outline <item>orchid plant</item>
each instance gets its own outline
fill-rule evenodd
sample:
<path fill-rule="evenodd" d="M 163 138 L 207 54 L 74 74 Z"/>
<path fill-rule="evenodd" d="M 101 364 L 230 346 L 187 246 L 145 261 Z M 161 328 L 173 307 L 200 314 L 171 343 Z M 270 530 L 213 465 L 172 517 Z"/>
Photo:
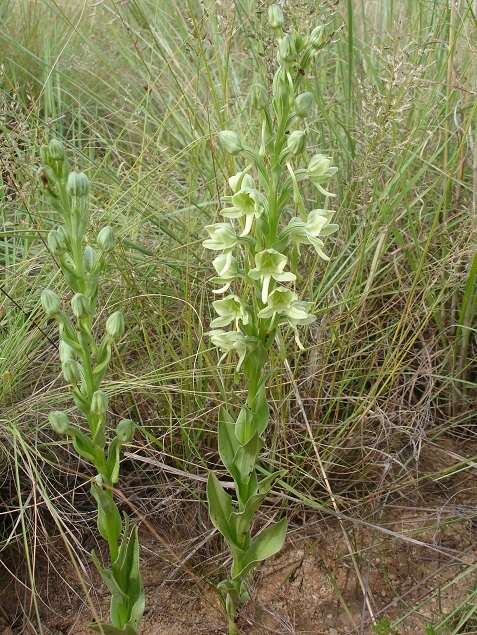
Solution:
<path fill-rule="evenodd" d="M 210 518 L 225 540 L 231 552 L 232 563 L 229 577 L 219 584 L 227 615 L 229 635 L 237 634 L 236 613 L 238 607 L 247 597 L 246 581 L 248 575 L 258 563 L 277 553 L 284 544 L 287 528 L 286 518 L 272 523 L 256 534 L 252 532 L 256 512 L 281 472 L 275 472 L 259 480 L 257 469 L 269 418 L 269 408 L 266 395 L 266 362 L 279 330 L 292 329 L 299 349 L 303 348 L 297 329 L 313 322 L 312 303 L 301 300 L 293 288 L 297 279 L 297 265 L 302 245 L 310 245 L 323 260 L 329 259 L 324 250 L 324 239 L 339 228 L 332 221 L 334 212 L 328 209 L 308 210 L 298 184 L 308 180 L 326 201 L 334 195 L 324 188 L 337 170 L 329 157 L 319 153 L 308 157 L 306 119 L 312 113 L 314 96 L 303 88 L 314 58 L 323 44 L 323 28 L 319 25 L 307 36 L 283 32 L 283 12 L 277 4 L 269 8 L 269 22 L 277 37 L 278 66 L 274 76 L 271 99 L 262 98 L 259 106 L 262 118 L 261 144 L 258 150 L 248 146 L 236 131 L 226 130 L 219 133 L 219 141 L 225 152 L 244 161 L 242 169 L 228 179 L 231 194 L 224 197 L 227 205 L 220 213 L 227 220 L 205 227 L 209 236 L 202 245 L 218 254 L 212 263 L 217 274 L 212 280 L 220 286 L 213 293 L 226 296 L 212 303 L 218 315 L 211 323 L 210 340 L 222 352 L 221 361 L 230 354 L 238 355 L 237 371 L 243 368 L 247 390 L 246 402 L 235 418 L 225 406 L 220 410 L 218 430 L 218 447 L 221 460 L 234 480 L 236 500 L 229 495 L 213 471 L 209 474 L 207 492 Z"/>
<path fill-rule="evenodd" d="M 98 341 L 93 332 L 100 275 L 115 241 L 111 227 L 107 226 L 100 230 L 92 247 L 86 236 L 89 224 L 89 181 L 84 173 L 68 170 L 63 146 L 58 140 L 52 140 L 41 152 L 43 166 L 39 169 L 39 176 L 51 205 L 61 217 L 62 223 L 48 234 L 48 246 L 72 292 L 70 315 L 62 309 L 62 304 L 57 294 L 51 289 L 42 290 L 41 301 L 47 316 L 56 320 L 59 326 L 59 354 L 63 377 L 70 387 L 72 399 L 87 423 L 87 432 L 71 422 L 65 411 L 50 412 L 49 420 L 54 432 L 70 439 L 78 455 L 93 467 L 96 473 L 91 485 L 91 493 L 97 505 L 97 524 L 99 532 L 108 545 L 110 566 L 104 566 L 96 555 L 92 554 L 93 561 L 111 594 L 110 622 L 91 624 L 92 630 L 108 635 L 136 635 L 144 609 L 144 591 L 139 569 L 139 553 L 138 530 L 126 516 L 122 517 L 113 496 L 113 489 L 119 479 L 121 447 L 132 440 L 136 424 L 126 418 L 120 421 L 113 435 L 109 433 L 106 423 L 108 400 L 102 384 L 110 360 L 113 343 L 119 340 L 125 332 L 124 318 L 120 310 L 113 313 L 106 319 L 104 336 Z"/>

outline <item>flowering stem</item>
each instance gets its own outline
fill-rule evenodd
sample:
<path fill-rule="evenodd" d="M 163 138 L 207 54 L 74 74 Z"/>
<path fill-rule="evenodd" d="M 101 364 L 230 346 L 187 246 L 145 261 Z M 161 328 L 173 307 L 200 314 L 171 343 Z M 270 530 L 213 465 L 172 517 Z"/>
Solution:
<path fill-rule="evenodd" d="M 256 110 L 262 114 L 262 136 L 258 152 L 243 144 L 239 134 L 229 129 L 219 133 L 219 140 L 224 150 L 234 156 L 243 153 L 248 163 L 245 169 L 228 178 L 232 194 L 223 198 L 230 205 L 222 210 L 222 215 L 231 222 L 206 226 L 209 237 L 203 244 L 206 248 L 223 253 L 214 259 L 214 266 L 218 274 L 215 279 L 224 291 L 233 288 L 233 293 L 212 303 L 219 316 L 212 321 L 210 335 L 212 341 L 222 353 L 220 361 L 230 352 L 239 354 L 238 370 L 243 367 L 248 398 L 236 417 L 222 407 L 219 415 L 218 446 L 220 457 L 235 484 L 235 501 L 225 490 L 213 472 L 209 474 L 207 490 L 209 514 L 213 524 L 221 532 L 232 554 L 232 565 L 229 577 L 219 584 L 227 614 L 229 634 L 236 634 L 235 612 L 247 596 L 246 579 L 257 564 L 278 552 L 284 544 L 287 526 L 286 518 L 270 524 L 257 533 L 253 532 L 257 511 L 281 472 L 274 473 L 259 481 L 257 471 L 269 421 L 269 407 L 266 395 L 267 364 L 269 360 L 269 352 L 279 328 L 289 326 L 299 343 L 297 327 L 309 324 L 315 319 L 309 311 L 311 303 L 299 300 L 297 294 L 282 284 L 296 282 L 297 274 L 287 269 L 292 263 L 296 271 L 299 244 L 312 244 L 320 256 L 326 259 L 319 236 L 331 234 L 338 227 L 330 223 L 332 212 L 317 209 L 310 212 L 306 220 L 292 213 L 297 209 L 305 216 L 303 199 L 297 194 L 298 184 L 294 168 L 305 151 L 306 133 L 299 129 L 289 132 L 292 126 L 299 125 L 312 109 L 314 96 L 309 92 L 298 93 L 303 77 L 319 47 L 321 29 L 314 29 L 308 37 L 289 33 L 282 36 L 283 13 L 279 5 L 271 5 L 269 12 L 270 24 L 278 38 L 278 68 L 274 77 L 272 98 L 264 97 Z M 308 176 L 319 192 L 336 170 L 328 157 L 316 154 L 298 174 Z M 292 212 L 287 226 L 283 226 L 284 215 Z M 228 325 L 234 325 L 234 330 L 221 330 Z M 254 177 L 260 182 L 256 187 Z"/>
<path fill-rule="evenodd" d="M 104 255 L 113 247 L 114 239 L 111 228 L 105 227 L 100 231 L 96 240 L 96 249 L 89 244 L 85 237 L 89 218 L 88 203 L 89 182 L 85 174 L 66 171 L 63 146 L 54 139 L 42 151 L 43 166 L 40 170 L 40 176 L 52 203 L 63 220 L 63 224 L 48 233 L 48 247 L 60 263 L 63 274 L 74 295 L 71 301 L 73 321 L 61 310 L 60 299 L 51 289 L 44 289 L 41 300 L 46 313 L 58 322 L 60 333 L 60 356 L 64 378 L 69 383 L 73 399 L 88 425 L 88 435 L 70 421 L 65 411 L 50 412 L 50 423 L 56 433 L 68 436 L 79 455 L 95 468 L 96 475 L 91 485 L 91 493 L 97 504 L 97 524 L 99 532 L 108 545 L 110 567 L 104 566 L 93 553 L 92 559 L 112 595 L 109 624 L 91 624 L 92 629 L 101 633 L 135 635 L 144 609 L 144 592 L 139 570 L 139 548 L 137 527 L 131 526 L 127 517 L 122 518 L 113 496 L 113 488 L 119 478 L 120 451 L 123 444 L 132 440 L 135 427 L 132 421 L 124 419 L 118 424 L 114 438 L 107 440 L 105 427 L 107 408 L 107 398 L 100 386 L 110 360 L 112 343 L 124 334 L 124 318 L 120 312 L 113 313 L 106 321 L 106 332 L 101 343 L 97 345 L 92 330 L 96 308 L 97 276 L 104 268 Z"/>

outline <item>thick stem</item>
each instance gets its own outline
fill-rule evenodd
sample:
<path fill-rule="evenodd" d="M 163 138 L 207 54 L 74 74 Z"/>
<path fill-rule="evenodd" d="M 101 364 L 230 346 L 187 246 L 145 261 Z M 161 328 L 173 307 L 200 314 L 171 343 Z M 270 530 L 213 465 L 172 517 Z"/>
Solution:
<path fill-rule="evenodd" d="M 226 605 L 227 617 L 228 631 L 228 635 L 240 635 L 240 632 L 236 624 L 236 613 L 235 602 L 232 593 L 228 592 L 226 598 Z"/>

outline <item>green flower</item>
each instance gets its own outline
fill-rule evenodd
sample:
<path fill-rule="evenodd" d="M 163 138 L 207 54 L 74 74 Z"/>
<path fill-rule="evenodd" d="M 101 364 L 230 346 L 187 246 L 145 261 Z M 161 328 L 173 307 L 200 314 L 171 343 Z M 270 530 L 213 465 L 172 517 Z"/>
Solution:
<path fill-rule="evenodd" d="M 210 238 L 203 241 L 203 246 L 208 249 L 218 251 L 226 251 L 232 249 L 236 244 L 238 239 L 232 227 L 229 223 L 217 223 L 215 224 L 206 226 L 205 229 L 209 234 Z"/>
<path fill-rule="evenodd" d="M 226 332 L 221 330 L 213 330 L 208 333 L 213 344 L 224 353 L 220 359 L 219 364 L 230 352 L 235 351 L 239 356 L 239 361 L 237 367 L 237 371 L 239 371 L 247 352 L 246 338 L 240 331 L 230 331 Z"/>
<path fill-rule="evenodd" d="M 224 217 L 233 219 L 245 217 L 245 225 L 241 236 L 247 236 L 252 228 L 253 220 L 262 214 L 266 201 L 265 197 L 257 190 L 250 186 L 254 181 L 246 175 L 243 180 L 240 191 L 236 192 L 230 199 L 232 203 L 232 207 L 224 208 L 221 213 Z"/>
<path fill-rule="evenodd" d="M 218 275 L 215 279 L 219 282 L 225 282 L 225 285 L 220 288 L 212 291 L 215 294 L 223 293 L 228 290 L 228 289 L 235 278 L 239 276 L 237 262 L 231 252 L 221 254 L 213 260 L 213 265 Z"/>
<path fill-rule="evenodd" d="M 261 297 L 264 304 L 267 302 L 269 286 L 271 279 L 281 282 L 290 282 L 295 280 L 296 276 L 292 273 L 283 271 L 287 263 L 287 257 L 274 249 L 267 249 L 260 252 L 255 255 L 255 261 L 256 267 L 249 271 L 249 275 L 252 279 L 262 281 L 262 286 Z"/>
<path fill-rule="evenodd" d="M 335 211 L 317 209 L 311 211 L 308 215 L 306 222 L 297 217 L 292 218 L 282 233 L 282 237 L 287 237 L 298 246 L 301 244 L 309 244 L 313 246 L 320 257 L 327 261 L 330 259 L 323 251 L 324 242 L 317 236 L 327 236 L 337 231 L 339 226 L 330 222 Z"/>
<path fill-rule="evenodd" d="M 239 135 L 235 132 L 231 130 L 223 130 L 218 134 L 219 141 L 225 151 L 230 154 L 235 155 L 239 153 L 242 149 L 242 144 Z"/>
<path fill-rule="evenodd" d="M 240 321 L 244 324 L 248 324 L 249 317 L 245 307 L 239 297 L 235 295 L 230 295 L 222 299 L 213 302 L 213 306 L 219 317 L 215 318 L 211 323 L 211 327 L 214 328 L 226 326 L 233 322 L 238 330 L 238 322 Z"/>
<path fill-rule="evenodd" d="M 277 287 L 270 295 L 268 298 L 268 303 L 266 307 L 260 310 L 258 314 L 259 318 L 269 318 L 273 317 L 277 314 L 293 320 L 304 320 L 309 317 L 307 312 L 303 310 L 303 307 L 296 305 L 301 305 L 296 294 L 290 290 L 284 287 Z"/>
<path fill-rule="evenodd" d="M 312 302 L 300 301 L 295 293 L 284 287 L 277 287 L 270 295 L 268 299 L 268 305 L 258 313 L 258 317 L 263 319 L 270 318 L 275 319 L 277 315 L 282 316 L 295 332 L 295 340 L 300 349 L 304 350 L 299 338 L 297 327 L 301 325 L 305 325 L 310 324 L 315 321 L 316 317 L 308 311 L 312 307 Z"/>
<path fill-rule="evenodd" d="M 296 97 L 295 102 L 295 112 L 298 117 L 303 118 L 308 116 L 312 110 L 314 102 L 314 98 L 312 93 L 307 91 L 300 94 Z"/>
<path fill-rule="evenodd" d="M 302 153 L 305 147 L 306 138 L 306 134 L 304 131 L 296 130 L 290 134 L 287 140 L 287 149 L 291 155 L 297 155 Z"/>
<path fill-rule="evenodd" d="M 308 177 L 318 190 L 327 196 L 335 196 L 335 195 L 325 190 L 320 184 L 325 183 L 337 172 L 338 168 L 331 165 L 331 158 L 325 156 L 321 154 L 316 154 L 311 158 L 306 172 Z"/>

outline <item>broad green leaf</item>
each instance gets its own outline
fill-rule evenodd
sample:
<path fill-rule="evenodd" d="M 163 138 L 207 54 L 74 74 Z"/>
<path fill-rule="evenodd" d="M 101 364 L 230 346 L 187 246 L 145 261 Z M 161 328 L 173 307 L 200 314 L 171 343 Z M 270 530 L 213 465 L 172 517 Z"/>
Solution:
<path fill-rule="evenodd" d="M 103 566 L 96 555 L 94 551 L 91 554 L 91 558 L 97 570 L 108 589 L 113 596 L 117 595 L 122 596 L 124 594 L 118 583 L 115 578 L 111 570 Z"/>
<path fill-rule="evenodd" d="M 70 427 L 69 433 L 72 435 L 73 446 L 79 455 L 93 465 L 97 466 L 99 460 L 101 456 L 101 452 L 99 448 L 95 446 L 95 445 L 89 437 L 80 431 Z"/>
<path fill-rule="evenodd" d="M 269 558 L 280 551 L 285 541 L 287 528 L 287 520 L 284 518 L 275 524 L 263 530 L 253 539 L 249 548 L 243 555 L 240 560 L 234 567 L 235 571 L 232 571 L 232 578 L 235 579 L 241 578 L 247 574 L 257 563 Z"/>
<path fill-rule="evenodd" d="M 235 512 L 232 514 L 231 521 L 234 525 L 236 534 L 240 541 L 241 541 L 243 537 L 249 533 L 254 516 L 264 499 L 270 491 L 276 478 L 283 475 L 284 471 L 278 471 L 267 476 L 258 483 L 257 493 L 250 497 L 245 504 L 245 509 L 241 512 Z"/>
<path fill-rule="evenodd" d="M 253 413 L 254 426 L 258 435 L 261 436 L 265 431 L 267 427 L 269 419 L 269 408 L 268 403 L 266 397 L 266 393 L 265 386 L 266 385 L 262 384 L 257 394 L 254 415 Z"/>
<path fill-rule="evenodd" d="M 256 484 L 255 466 L 258 458 L 259 453 L 263 445 L 262 440 L 255 434 L 246 445 L 239 447 L 233 464 L 230 468 L 230 471 L 233 476 L 237 486 L 240 503 L 245 506 L 249 496 L 255 493 L 254 488 Z"/>
<path fill-rule="evenodd" d="M 137 627 L 144 611 L 145 599 L 141 575 L 140 574 L 139 549 L 138 530 L 135 526 L 131 532 L 127 543 L 126 556 L 123 562 L 123 567 L 122 578 L 125 583 L 124 588 L 128 598 L 128 609 L 127 622 Z"/>
<path fill-rule="evenodd" d="M 235 433 L 235 423 L 226 409 L 223 406 L 220 411 L 218 429 L 218 446 L 219 454 L 224 465 L 228 469 L 233 462 L 237 451 L 240 446 Z"/>
<path fill-rule="evenodd" d="M 118 544 L 121 533 L 122 526 L 120 513 L 113 499 L 111 492 L 94 483 L 91 485 L 91 492 L 96 501 L 98 510 L 97 524 L 100 534 L 108 543 L 113 562 L 117 555 Z"/>
<path fill-rule="evenodd" d="M 243 445 L 249 442 L 255 434 L 255 430 L 253 424 L 252 414 L 247 406 L 245 406 L 241 409 L 236 421 L 235 428 L 235 434 L 239 442 Z"/>
<path fill-rule="evenodd" d="M 232 513 L 232 499 L 225 491 L 222 485 L 214 473 L 210 472 L 208 477 L 207 488 L 207 492 L 209 515 L 213 524 L 222 534 L 226 540 L 236 545 L 236 538 L 230 523 L 230 517 Z"/>

